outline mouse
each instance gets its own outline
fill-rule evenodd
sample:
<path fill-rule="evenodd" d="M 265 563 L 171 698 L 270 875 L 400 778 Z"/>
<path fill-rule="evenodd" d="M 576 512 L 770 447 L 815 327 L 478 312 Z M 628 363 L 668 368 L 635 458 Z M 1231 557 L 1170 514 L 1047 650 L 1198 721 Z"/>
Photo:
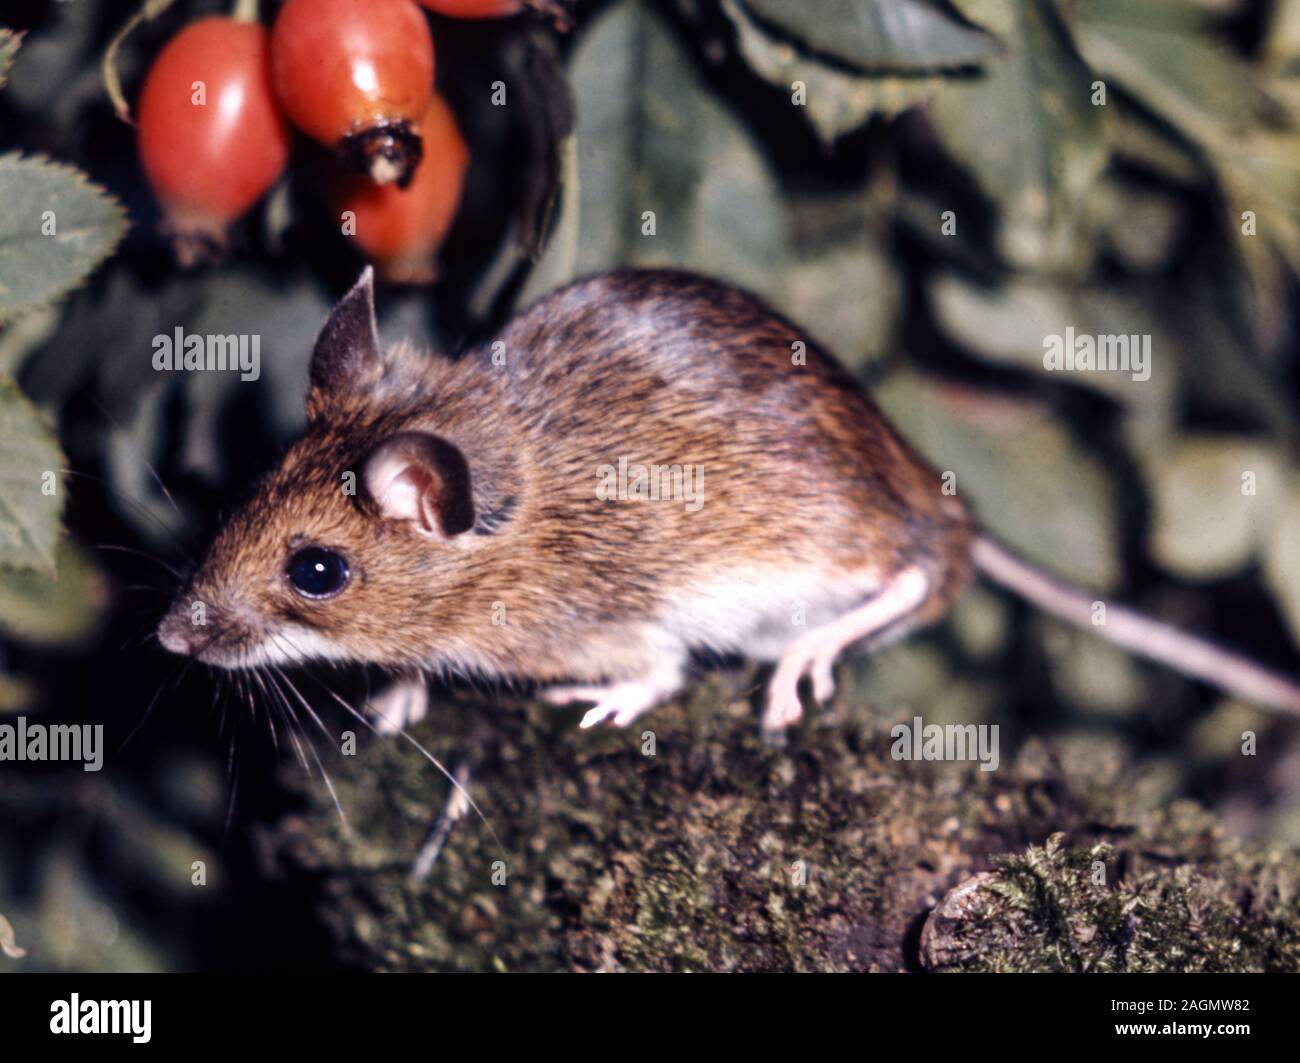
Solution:
<path fill-rule="evenodd" d="M 226 522 L 156 630 L 163 648 L 225 670 L 323 661 L 380 666 L 397 676 L 398 701 L 426 706 L 410 689 L 432 675 L 534 685 L 552 705 L 588 706 L 580 726 L 630 724 L 684 687 L 690 655 L 700 651 L 770 663 L 760 726 L 775 741 L 802 718 L 801 683 L 823 704 L 835 691 L 834 665 L 850 646 L 873 650 L 940 620 L 978 573 L 1036 606 L 1140 654 L 1262 706 L 1300 714 L 1300 684 L 1242 654 L 1112 602 L 1097 621 L 1100 596 L 1060 581 L 982 532 L 967 501 L 908 444 L 855 378 L 831 353 L 756 297 L 724 282 L 676 269 L 621 270 L 577 280 L 523 309 L 497 334 L 451 357 L 379 341 L 370 268 L 331 311 L 311 353 L 304 433 Z"/>

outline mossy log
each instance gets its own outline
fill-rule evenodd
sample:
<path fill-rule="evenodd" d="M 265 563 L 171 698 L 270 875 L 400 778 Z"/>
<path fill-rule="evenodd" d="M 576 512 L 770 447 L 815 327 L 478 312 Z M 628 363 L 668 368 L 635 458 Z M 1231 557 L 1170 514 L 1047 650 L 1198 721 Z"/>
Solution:
<path fill-rule="evenodd" d="M 1143 811 L 1121 783 L 1122 769 L 1102 756 L 1076 771 L 1042 743 L 1031 743 L 999 771 L 894 760 L 887 723 L 812 720 L 780 750 L 762 744 L 751 706 L 717 675 L 679 703 L 658 709 L 630 730 L 578 731 L 575 713 L 526 702 L 459 694 L 444 701 L 410 734 L 445 762 L 472 767 L 469 789 L 487 821 L 470 812 L 456 824 L 426 878 L 413 880 L 412 863 L 448 799 L 450 786 L 409 741 L 360 737 L 357 755 L 326 762 L 345 820 L 322 782 L 294 774 L 305 807 L 270 829 L 267 842 L 280 872 L 313 877 L 320 909 L 344 961 L 377 970 L 1188 971 L 1300 970 L 1300 854 L 1252 850 L 1226 837 L 1207 813 L 1190 803 Z"/>

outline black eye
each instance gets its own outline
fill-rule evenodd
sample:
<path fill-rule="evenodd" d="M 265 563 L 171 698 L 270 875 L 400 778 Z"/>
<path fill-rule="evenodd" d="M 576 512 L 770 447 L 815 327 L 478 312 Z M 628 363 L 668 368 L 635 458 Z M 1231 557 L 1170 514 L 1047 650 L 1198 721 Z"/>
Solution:
<path fill-rule="evenodd" d="M 349 570 L 346 562 L 340 554 L 318 547 L 307 547 L 291 555 L 286 571 L 291 583 L 300 594 L 313 598 L 324 598 L 332 596 L 342 590 L 349 578 Z"/>

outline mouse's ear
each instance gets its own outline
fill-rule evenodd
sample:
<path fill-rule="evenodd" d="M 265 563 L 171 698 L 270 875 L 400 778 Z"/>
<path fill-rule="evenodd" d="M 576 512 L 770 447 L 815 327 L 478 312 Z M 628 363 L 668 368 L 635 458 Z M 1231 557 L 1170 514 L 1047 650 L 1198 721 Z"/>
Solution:
<path fill-rule="evenodd" d="M 408 522 L 421 533 L 434 538 L 451 538 L 470 530 L 475 520 L 469 467 L 464 455 L 455 445 L 436 435 L 420 432 L 406 432 L 391 437 L 369 453 L 364 463 L 363 484 L 367 498 L 382 518 Z"/>
<path fill-rule="evenodd" d="M 367 266 L 354 286 L 336 305 L 317 339 L 310 366 L 309 418 L 322 411 L 326 397 L 344 388 L 354 388 L 380 369 L 381 355 L 375 312 L 372 268 Z"/>

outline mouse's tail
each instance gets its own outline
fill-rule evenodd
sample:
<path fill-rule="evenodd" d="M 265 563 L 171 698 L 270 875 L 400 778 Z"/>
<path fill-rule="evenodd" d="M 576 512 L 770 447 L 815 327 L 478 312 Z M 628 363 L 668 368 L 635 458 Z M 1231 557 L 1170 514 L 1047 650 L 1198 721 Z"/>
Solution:
<path fill-rule="evenodd" d="M 1167 665 L 1183 674 L 1200 679 L 1249 702 L 1300 716 L 1300 682 L 1204 639 L 1055 579 L 986 536 L 980 536 L 973 546 L 973 559 L 978 570 L 997 583 L 1050 614 L 1097 633 L 1122 648 Z"/>

